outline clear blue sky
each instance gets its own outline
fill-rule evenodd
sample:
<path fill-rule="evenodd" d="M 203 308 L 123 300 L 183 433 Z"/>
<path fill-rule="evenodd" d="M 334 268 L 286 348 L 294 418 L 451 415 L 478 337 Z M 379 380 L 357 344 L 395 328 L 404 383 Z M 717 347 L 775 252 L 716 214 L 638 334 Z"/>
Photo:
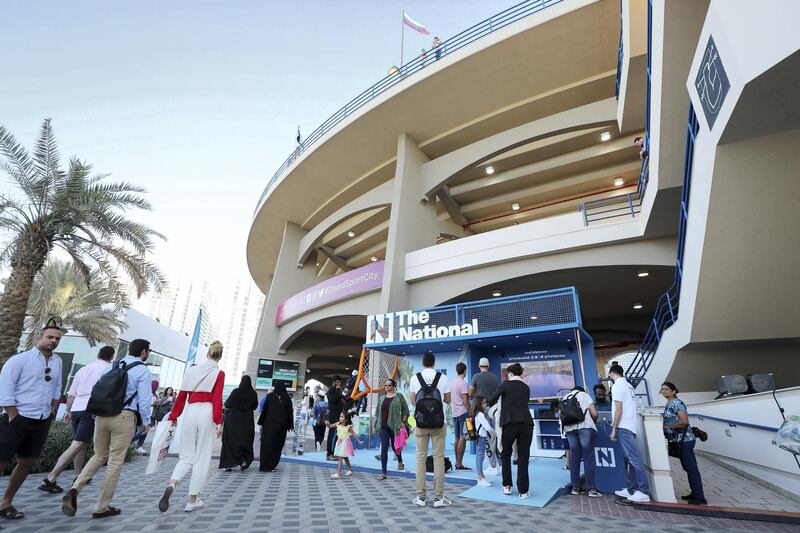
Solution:
<path fill-rule="evenodd" d="M 94 164 L 97 171 L 146 186 L 156 210 L 142 219 L 169 236 L 169 242 L 159 246 L 153 258 L 170 278 L 204 278 L 224 286 L 230 278 L 246 274 L 245 243 L 254 206 L 268 179 L 293 148 L 298 123 L 307 134 L 352 97 L 382 77 L 389 66 L 398 63 L 402 9 L 443 39 L 513 4 L 513 0 L 408 1 L 388 0 L 286 2 L 231 0 L 185 0 L 124 2 L 64 0 L 6 0 L 0 3 L 0 24 L 5 50 L 0 88 L 0 122 L 30 148 L 43 118 L 52 117 L 64 161 L 73 154 Z M 406 59 L 429 47 L 431 37 L 406 31 Z M 3 191 L 9 188 L 5 179 L 0 184 Z"/>

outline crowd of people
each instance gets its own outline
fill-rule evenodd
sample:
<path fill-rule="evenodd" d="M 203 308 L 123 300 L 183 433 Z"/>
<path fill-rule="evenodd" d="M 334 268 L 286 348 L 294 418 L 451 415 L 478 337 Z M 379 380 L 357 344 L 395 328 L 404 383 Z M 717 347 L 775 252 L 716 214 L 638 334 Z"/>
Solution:
<path fill-rule="evenodd" d="M 237 467 L 244 472 L 254 460 L 253 445 L 255 438 L 254 411 L 260 407 L 260 471 L 271 472 L 278 466 L 288 432 L 294 430 L 293 403 L 284 385 L 280 381 L 260 403 L 249 376 L 245 376 L 223 404 L 224 373 L 218 367 L 224 348 L 218 341 L 209 346 L 206 360 L 188 367 L 177 395 L 170 387 L 160 394 L 146 364 L 151 344 L 142 338 L 131 341 L 127 355 L 114 363 L 115 349 L 107 346 L 98 351 L 97 360 L 76 372 L 68 392 L 64 422 L 72 427 L 73 440 L 37 488 L 52 495 L 64 492 L 57 479 L 73 463 L 76 475 L 62 499 L 62 512 L 68 516 L 75 516 L 81 491 L 103 465 L 107 470 L 91 517 L 102 518 L 120 515 L 121 509 L 111 505 L 129 445 L 147 434 L 157 422 L 177 426 L 179 457 L 157 506 L 164 513 L 181 480 L 189 475 L 186 512 L 204 507 L 200 497 L 208 477 L 215 437 L 223 439 L 218 467 L 228 472 Z M 381 481 L 386 479 L 390 453 L 404 470 L 402 450 L 412 430 L 416 438 L 416 496 L 412 503 L 425 507 L 427 502 L 426 472 L 433 469 L 433 508 L 452 505 L 444 494 L 446 424 L 443 406 L 450 403 L 454 422 L 456 470 L 471 471 L 463 462 L 469 421 L 477 447 L 475 466 L 477 484 L 491 487 L 487 475 L 496 475 L 498 451 L 502 473 L 502 494 L 511 495 L 515 484 L 519 498 L 529 498 L 531 489 L 528 468 L 534 421 L 529 408 L 530 387 L 523 381 L 523 366 L 511 363 L 503 383 L 489 369 L 488 358 L 480 358 L 479 369 L 467 386 L 465 363 L 458 363 L 453 381 L 435 369 L 435 355 L 429 351 L 422 356 L 423 369 L 411 379 L 408 400 L 398 391 L 395 379 L 386 379 L 370 429 L 380 440 Z M 21 520 L 26 515 L 15 508 L 12 501 L 42 451 L 61 398 L 62 362 L 54 352 L 65 331 L 53 321 L 40 330 L 33 348 L 9 358 L 0 373 L 0 471 L 17 460 L 0 504 L 0 518 Z M 611 412 L 610 439 L 620 443 L 628 475 L 627 486 L 615 494 L 632 502 L 650 501 L 647 473 L 637 443 L 636 403 L 633 386 L 625 379 L 622 367 L 614 362 L 607 375 L 612 384 L 610 395 L 602 384 L 594 386 L 594 399 L 579 385 L 556 404 L 569 453 L 571 494 L 600 497 L 595 485 L 593 449 L 597 431 L 598 410 Z M 352 475 L 353 439 L 359 440 L 358 416 L 364 407 L 354 398 L 355 375 L 342 390 L 342 379 L 336 376 L 327 393 L 307 391 L 302 410 L 313 427 L 316 446 L 321 452 L 327 428 L 326 459 L 339 462 L 334 478 Z M 692 504 L 707 503 L 694 451 L 696 438 L 676 385 L 665 381 L 660 390 L 667 403 L 663 415 L 665 436 L 670 443 L 670 454 L 680 458 L 692 491 L 681 498 Z M 88 445 L 94 445 L 94 455 L 85 462 Z M 516 480 L 512 479 L 512 463 L 517 465 Z M 416 428 L 408 422 L 413 412 Z M 483 470 L 487 457 L 491 468 Z"/>

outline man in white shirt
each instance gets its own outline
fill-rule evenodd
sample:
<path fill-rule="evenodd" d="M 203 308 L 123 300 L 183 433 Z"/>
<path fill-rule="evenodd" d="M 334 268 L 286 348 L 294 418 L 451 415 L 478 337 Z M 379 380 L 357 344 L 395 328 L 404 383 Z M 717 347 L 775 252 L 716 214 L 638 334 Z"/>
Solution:
<path fill-rule="evenodd" d="M 64 424 L 71 424 L 73 431 L 73 441 L 60 457 L 53 469 L 46 477 L 38 489 L 51 494 L 62 493 L 63 489 L 57 483 L 57 479 L 61 472 L 72 462 L 77 476 L 84 466 L 86 451 L 93 439 L 94 429 L 94 416 L 85 411 L 91 395 L 92 389 L 102 375 L 109 371 L 115 354 L 115 349 L 109 345 L 99 349 L 98 356 L 96 361 L 80 369 L 73 378 L 72 384 L 67 394 L 67 412 L 64 418 Z"/>
<path fill-rule="evenodd" d="M 447 428 L 446 423 L 440 428 L 416 428 L 416 488 L 417 496 L 413 503 L 424 508 L 426 504 L 426 465 L 429 440 L 432 444 L 432 452 L 434 467 L 434 508 L 449 506 L 451 502 L 444 497 L 444 451 Z M 411 378 L 409 397 L 412 406 L 416 406 L 418 395 L 422 388 L 417 376 L 421 375 L 423 381 L 428 385 L 432 385 L 438 376 L 437 388 L 443 402 L 450 404 L 450 386 L 447 376 L 434 370 L 436 356 L 431 352 L 426 352 L 422 357 L 423 370 Z"/>
<path fill-rule="evenodd" d="M 625 458 L 627 473 L 627 488 L 614 492 L 619 496 L 633 502 L 650 502 L 648 477 L 637 445 L 636 438 L 637 425 L 635 396 L 633 387 L 623 377 L 624 373 L 623 368 L 615 362 L 610 368 L 608 377 L 614 382 L 610 392 L 613 399 L 612 408 L 613 423 L 610 437 L 612 441 L 619 440 Z"/>

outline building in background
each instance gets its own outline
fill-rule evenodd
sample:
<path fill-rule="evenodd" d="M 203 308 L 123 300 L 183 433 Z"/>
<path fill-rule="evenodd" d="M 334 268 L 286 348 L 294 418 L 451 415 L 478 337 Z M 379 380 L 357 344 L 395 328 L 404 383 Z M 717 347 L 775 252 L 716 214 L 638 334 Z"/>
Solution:
<path fill-rule="evenodd" d="M 220 315 L 219 304 L 216 293 L 208 281 L 185 280 L 178 280 L 171 284 L 168 288 L 143 298 L 135 306 L 138 310 L 171 329 L 181 332 L 190 337 L 194 330 L 199 311 L 202 307 L 203 313 L 201 324 L 200 343 L 204 346 L 219 338 L 219 330 L 218 319 Z"/>
<path fill-rule="evenodd" d="M 226 317 L 220 328 L 220 339 L 226 349 L 220 365 L 226 376 L 226 383 L 238 384 L 246 365 L 247 355 L 252 348 L 265 298 L 259 289 L 249 280 L 238 279 L 227 301 L 222 302 L 222 316 Z"/>

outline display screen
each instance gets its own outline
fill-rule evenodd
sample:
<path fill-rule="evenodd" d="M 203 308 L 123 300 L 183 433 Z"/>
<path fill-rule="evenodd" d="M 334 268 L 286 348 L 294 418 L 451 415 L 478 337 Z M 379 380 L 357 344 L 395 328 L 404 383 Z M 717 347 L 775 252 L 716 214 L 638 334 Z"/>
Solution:
<path fill-rule="evenodd" d="M 291 392 L 296 390 L 298 381 L 299 369 L 299 362 L 271 360 L 272 359 L 259 359 L 255 388 L 262 390 L 270 389 L 280 382 L 284 384 L 287 390 Z"/>
<path fill-rule="evenodd" d="M 575 382 L 572 359 L 560 359 L 558 360 L 547 360 L 519 362 L 524 370 L 522 379 L 530 387 L 530 399 L 561 398 L 575 386 Z M 507 368 L 511 363 L 502 363 L 501 368 L 503 381 L 507 380 Z"/>

